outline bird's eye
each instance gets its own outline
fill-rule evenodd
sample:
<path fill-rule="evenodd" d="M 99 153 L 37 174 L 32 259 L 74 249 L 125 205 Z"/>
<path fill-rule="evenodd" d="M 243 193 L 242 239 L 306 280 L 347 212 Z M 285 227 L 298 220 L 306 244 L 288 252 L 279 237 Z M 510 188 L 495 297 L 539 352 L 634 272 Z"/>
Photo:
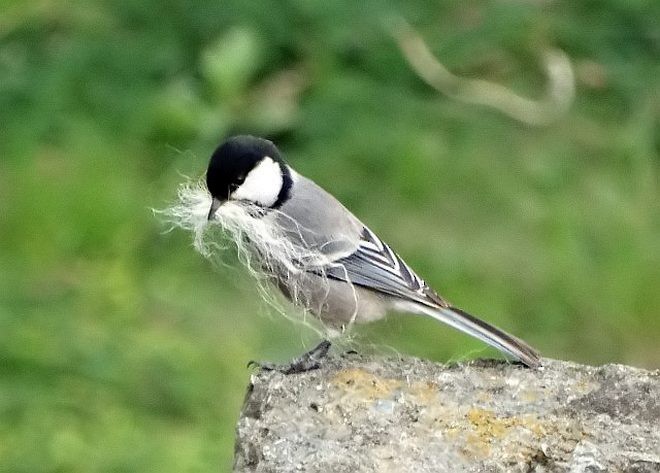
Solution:
<path fill-rule="evenodd" d="M 246 175 L 240 175 L 236 177 L 236 182 L 240 184 L 242 184 L 245 180 Z"/>

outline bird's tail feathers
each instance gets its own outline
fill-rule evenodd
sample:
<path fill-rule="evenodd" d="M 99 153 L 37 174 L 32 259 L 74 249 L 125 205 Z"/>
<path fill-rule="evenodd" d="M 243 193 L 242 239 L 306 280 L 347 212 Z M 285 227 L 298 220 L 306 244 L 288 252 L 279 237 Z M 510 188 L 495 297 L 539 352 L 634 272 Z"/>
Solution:
<path fill-rule="evenodd" d="M 414 303 L 413 311 L 433 318 L 476 338 L 531 367 L 537 367 L 541 365 L 540 356 L 536 350 L 523 341 L 486 322 L 481 320 L 458 308 L 449 306 L 448 307 L 432 306 Z M 408 306 L 406 310 L 412 310 Z"/>

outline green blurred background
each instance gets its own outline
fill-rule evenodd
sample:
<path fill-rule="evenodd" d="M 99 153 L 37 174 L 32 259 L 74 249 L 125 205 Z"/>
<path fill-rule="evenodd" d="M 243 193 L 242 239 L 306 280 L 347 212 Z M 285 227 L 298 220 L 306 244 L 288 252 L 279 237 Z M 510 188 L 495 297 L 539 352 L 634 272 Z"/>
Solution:
<path fill-rule="evenodd" d="M 539 348 L 546 356 L 593 364 L 619 362 L 650 368 L 660 367 L 660 4 L 657 0 L 553 1 L 329 1 L 3 0 L 0 11 L 0 470 L 15 472 L 225 472 L 231 466 L 234 427 L 250 372 L 244 367 L 249 359 L 285 361 L 313 343 L 312 336 L 269 311 L 253 296 L 250 280 L 227 253 L 228 267 L 215 268 L 193 251 L 189 234 L 167 229 L 149 210 L 171 204 L 183 175 L 201 177 L 213 148 L 230 133 L 248 132 L 273 138 L 295 166 L 343 200 L 449 300 L 517 334 Z M 449 100 L 423 83 L 408 66 L 385 26 L 395 14 L 409 20 L 446 65 L 461 76 L 491 80 L 532 98 L 543 93 L 545 80 L 538 56 L 545 47 L 559 47 L 572 58 L 577 80 L 576 101 L 567 116 L 547 127 L 531 128 L 490 109 Z M 436 322 L 401 316 L 356 332 L 364 350 L 406 353 L 442 361 L 497 354 Z"/>

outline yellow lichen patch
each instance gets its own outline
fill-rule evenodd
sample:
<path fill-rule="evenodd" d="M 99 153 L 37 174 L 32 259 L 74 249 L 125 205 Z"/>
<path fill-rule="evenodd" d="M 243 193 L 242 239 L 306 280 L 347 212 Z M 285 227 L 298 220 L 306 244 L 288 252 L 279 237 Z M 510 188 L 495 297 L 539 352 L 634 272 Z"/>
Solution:
<path fill-rule="evenodd" d="M 520 422 L 519 425 L 526 428 L 532 432 L 536 437 L 542 437 L 547 435 L 549 424 L 548 426 L 548 422 L 541 422 L 536 416 L 532 415 L 525 415 L 520 418 Z"/>
<path fill-rule="evenodd" d="M 488 443 L 483 441 L 483 440 L 479 435 L 475 434 L 468 434 L 466 437 L 466 442 L 461 450 L 463 454 L 467 456 L 467 457 L 483 459 L 489 456 L 491 452 Z"/>
<path fill-rule="evenodd" d="M 379 377 L 365 370 L 359 369 L 347 369 L 338 372 L 331 380 L 331 384 L 345 392 L 363 400 L 371 401 L 381 399 L 391 398 L 396 390 L 402 386 L 401 381 L 395 379 Z"/>
<path fill-rule="evenodd" d="M 517 427 L 523 427 L 528 429 L 536 435 L 541 429 L 537 422 L 530 418 L 506 417 L 499 417 L 491 411 L 478 408 L 472 408 L 465 414 L 465 418 L 472 428 L 472 432 L 467 434 L 466 439 L 466 443 L 462 453 L 477 458 L 486 458 L 490 453 L 492 448 L 499 448 L 495 445 L 502 445 L 503 440 L 511 430 Z"/>
<path fill-rule="evenodd" d="M 530 403 L 538 401 L 542 396 L 542 393 L 536 390 L 528 390 L 530 389 L 522 391 L 519 395 L 519 398 L 524 401 Z"/>
<path fill-rule="evenodd" d="M 437 398 L 438 390 L 436 383 L 428 382 L 417 382 L 413 383 L 408 387 L 407 392 L 414 402 L 421 405 L 427 405 Z"/>
<path fill-rule="evenodd" d="M 466 417 L 473 427 L 481 436 L 493 439 L 502 437 L 506 435 L 510 429 L 517 427 L 525 428 L 538 437 L 546 435 L 549 427 L 552 427 L 546 422 L 541 422 L 535 415 L 525 415 L 518 417 L 498 417 L 493 412 L 483 409 L 473 408 L 467 412 Z"/>
<path fill-rule="evenodd" d="M 467 420 L 471 423 L 478 436 L 485 440 L 489 440 L 503 437 L 513 427 L 520 425 L 520 419 L 509 417 L 498 417 L 491 411 L 475 408 L 471 408 L 466 415 Z"/>

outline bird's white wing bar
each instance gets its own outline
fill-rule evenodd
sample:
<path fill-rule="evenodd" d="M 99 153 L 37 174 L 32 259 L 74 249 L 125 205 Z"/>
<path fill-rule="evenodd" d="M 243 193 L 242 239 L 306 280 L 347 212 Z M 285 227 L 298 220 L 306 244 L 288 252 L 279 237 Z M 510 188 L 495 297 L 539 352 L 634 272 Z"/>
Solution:
<path fill-rule="evenodd" d="M 340 259 L 324 269 L 325 274 L 331 278 L 348 282 L 390 295 L 426 304 L 432 303 L 428 294 L 429 289 L 424 281 L 386 244 L 365 226 L 358 247 L 355 252 L 348 256 Z"/>
<path fill-rule="evenodd" d="M 357 250 L 349 256 L 338 260 L 333 265 L 325 268 L 325 274 L 329 277 L 344 281 L 395 297 L 400 300 L 394 306 L 407 311 L 428 315 L 455 328 L 475 337 L 520 360 L 529 366 L 540 366 L 539 354 L 523 341 L 488 323 L 458 308 L 452 306 L 438 295 L 395 253 L 372 232 L 365 227 Z"/>

